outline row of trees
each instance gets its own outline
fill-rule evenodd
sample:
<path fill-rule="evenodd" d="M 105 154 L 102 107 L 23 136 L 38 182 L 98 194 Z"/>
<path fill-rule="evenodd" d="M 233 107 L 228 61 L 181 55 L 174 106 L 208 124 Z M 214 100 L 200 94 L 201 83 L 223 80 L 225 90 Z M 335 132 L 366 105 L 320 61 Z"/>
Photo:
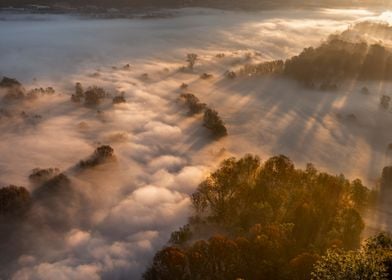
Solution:
<path fill-rule="evenodd" d="M 49 168 L 45 169 L 37 168 L 32 170 L 32 172 L 28 177 L 34 188 L 32 195 L 27 189 L 23 187 L 11 185 L 6 187 L 0 188 L 0 221 L 4 219 L 11 219 L 11 220 L 24 217 L 30 208 L 31 204 L 38 201 L 44 204 L 58 204 L 58 200 L 53 199 L 57 197 L 63 197 L 62 201 L 69 196 L 71 192 L 70 179 L 57 168 Z M 92 156 L 88 159 L 79 163 L 79 166 L 85 168 L 92 167 L 115 160 L 114 150 L 109 146 L 100 146 L 95 151 Z M 58 213 L 59 217 L 62 213 Z"/>
<path fill-rule="evenodd" d="M 297 169 L 289 158 L 282 156 L 273 157 L 262 163 L 257 156 L 248 155 L 240 159 L 231 158 L 223 161 L 219 169 L 202 182 L 191 198 L 194 211 L 187 225 L 172 234 L 170 244 L 156 254 L 152 263 L 144 275 L 144 279 L 296 279 L 309 279 L 315 263 L 331 248 L 338 248 L 343 251 L 358 249 L 360 244 L 360 235 L 365 225 L 360 214 L 374 201 L 375 193 L 366 188 L 359 180 L 349 181 L 342 175 L 336 176 L 320 172 L 311 163 L 304 169 Z"/>
<path fill-rule="evenodd" d="M 84 91 L 83 85 L 79 82 L 78 81 L 75 85 L 75 93 L 71 95 L 71 100 L 76 103 L 78 103 L 83 102 L 85 106 L 92 107 L 98 106 L 102 101 L 103 99 L 108 98 L 112 98 L 113 105 L 114 104 L 125 103 L 126 101 L 124 94 L 124 93 L 112 97 L 111 94 L 107 93 L 103 88 L 97 86 L 93 86 L 89 87 L 85 90 Z"/>
<path fill-rule="evenodd" d="M 291 78 L 308 85 L 315 82 L 331 83 L 345 79 L 376 80 L 392 80 L 392 52 L 385 47 L 379 44 L 368 44 L 364 42 L 353 42 L 347 41 L 339 36 L 331 36 L 327 42 L 316 48 L 310 47 L 305 49 L 298 55 L 284 61 L 280 60 L 272 61 L 254 65 L 246 65 L 238 72 L 242 75 L 254 76 L 255 75 L 280 75 Z"/>
<path fill-rule="evenodd" d="M 55 94 L 55 89 L 51 87 L 41 88 L 43 87 L 38 88 L 34 88 L 30 90 L 26 90 L 20 82 L 16 79 L 7 77 L 3 77 L 0 83 L 0 88 L 5 89 L 5 94 L 2 99 L 7 102 L 13 101 L 28 100 L 33 100 L 41 96 L 47 95 L 51 95 Z"/>
<path fill-rule="evenodd" d="M 189 108 L 188 114 L 191 116 L 202 113 L 203 111 L 203 126 L 210 130 L 214 138 L 218 139 L 227 136 L 227 130 L 222 119 L 219 116 L 218 112 L 208 107 L 205 103 L 201 103 L 199 99 L 194 94 L 188 93 L 182 93 L 180 96 L 179 101 Z"/>

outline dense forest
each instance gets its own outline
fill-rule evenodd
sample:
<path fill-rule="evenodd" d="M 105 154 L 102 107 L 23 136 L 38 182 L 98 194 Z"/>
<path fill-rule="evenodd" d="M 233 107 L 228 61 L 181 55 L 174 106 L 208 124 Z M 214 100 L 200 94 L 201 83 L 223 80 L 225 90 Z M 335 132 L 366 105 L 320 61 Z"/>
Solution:
<path fill-rule="evenodd" d="M 257 64 L 247 64 L 238 71 L 241 76 L 253 76 L 274 75 L 286 77 L 296 80 L 308 86 L 314 86 L 320 82 L 324 88 L 330 87 L 336 83 L 347 79 L 366 80 L 392 80 L 392 51 L 381 43 L 369 43 L 364 40 L 350 40 L 344 35 L 351 30 L 347 30 L 340 35 L 332 35 L 323 43 L 317 47 L 309 47 L 304 49 L 301 53 L 286 60 L 279 60 L 269 61 Z M 390 26 L 386 24 L 372 24 L 364 22 L 353 27 L 357 31 L 365 30 L 370 28 L 376 32 L 381 33 L 389 30 Z"/>
<path fill-rule="evenodd" d="M 313 273 L 314 279 L 386 279 L 384 278 L 352 278 L 347 275 L 362 275 L 363 266 L 373 274 L 380 273 L 385 276 L 392 267 L 390 249 L 392 245 L 391 237 L 385 233 L 368 241 L 366 250 L 362 252 L 368 258 L 363 258 L 351 252 L 360 248 L 360 238 L 364 225 L 361 213 L 375 201 L 376 193 L 366 188 L 359 180 L 349 181 L 342 175 L 336 176 L 320 172 L 310 163 L 305 169 L 297 169 L 291 160 L 283 155 L 273 157 L 262 163 L 257 156 L 248 155 L 240 159 L 231 158 L 222 162 L 219 168 L 200 184 L 196 192 L 191 196 L 194 212 L 187 225 L 172 234 L 169 245 L 156 254 L 152 263 L 144 275 L 145 280 L 162 279 L 309 279 Z M 365 262 L 377 253 L 378 257 L 372 260 L 371 266 Z M 355 263 L 352 271 L 348 268 Z M 380 254 L 383 249 L 386 254 Z"/>

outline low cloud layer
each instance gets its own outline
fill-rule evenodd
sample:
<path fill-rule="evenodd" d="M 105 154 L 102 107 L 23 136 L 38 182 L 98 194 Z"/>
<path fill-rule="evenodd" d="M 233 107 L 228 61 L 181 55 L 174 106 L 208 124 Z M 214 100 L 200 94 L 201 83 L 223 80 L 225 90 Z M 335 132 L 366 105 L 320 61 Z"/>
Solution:
<path fill-rule="evenodd" d="M 138 279 L 153 255 L 168 239 L 170 233 L 184 223 L 190 212 L 189 196 L 205 176 L 225 157 L 247 153 L 259 154 L 264 158 L 276 154 L 286 154 L 301 164 L 312 162 L 323 169 L 360 178 L 371 184 L 378 178 L 381 168 L 391 162 L 386 148 L 391 141 L 386 128 L 391 127 L 390 112 L 378 110 L 379 95 L 390 92 L 390 84 L 368 84 L 371 95 L 363 97 L 359 92 L 363 84 L 347 84 L 337 93 L 316 92 L 302 89 L 295 83 L 288 81 L 249 79 L 230 81 L 224 78 L 223 73 L 247 63 L 288 57 L 299 52 L 306 46 L 317 45 L 331 33 L 345 30 L 351 24 L 365 18 L 377 18 L 377 14 L 368 11 L 334 10 L 245 13 L 199 9 L 184 9 L 176 18 L 144 20 L 98 20 L 51 16 L 4 16 L 0 29 L 0 75 L 12 76 L 21 80 L 27 88 L 53 86 L 58 92 L 54 95 L 41 97 L 34 101 L 1 104 L 0 128 L 2 133 L 0 148 L 0 185 L 21 185 L 35 191 L 27 178 L 33 168 L 57 167 L 69 177 L 74 197 L 60 206 L 61 215 L 40 205 L 33 206 L 31 220 L 16 232 L 29 243 L 0 271 L 4 277 L 15 279 Z M 229 137 L 214 142 L 201 124 L 200 117 L 188 117 L 186 109 L 178 105 L 179 87 L 183 81 L 189 85 L 189 91 L 218 111 L 227 125 Z M 84 86 L 99 85 L 115 96 L 123 92 L 127 103 L 113 105 L 109 99 L 95 109 L 70 102 L 75 82 L 81 82 Z M 113 148 L 118 161 L 81 172 L 74 171 L 78 162 L 89 157 L 96 147 L 107 143 Z M 189 52 L 196 52 L 200 58 L 193 73 L 178 72 Z M 204 72 L 213 73 L 212 79 L 202 81 L 199 77 Z M 225 58 L 216 58 L 217 53 L 225 53 Z M 345 118 L 355 113 L 356 121 Z"/>

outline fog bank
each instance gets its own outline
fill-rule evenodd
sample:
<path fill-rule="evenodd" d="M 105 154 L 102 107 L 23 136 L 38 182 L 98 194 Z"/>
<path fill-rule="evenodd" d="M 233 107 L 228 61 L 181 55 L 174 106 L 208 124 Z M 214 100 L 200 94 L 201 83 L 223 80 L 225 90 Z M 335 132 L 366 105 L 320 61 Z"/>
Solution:
<path fill-rule="evenodd" d="M 30 223 L 20 233 L 33 232 L 27 239 L 31 244 L 0 270 L 0 277 L 18 279 L 138 279 L 155 251 L 167 241 L 171 232 L 184 223 L 189 214 L 189 196 L 198 184 L 223 158 L 251 153 L 259 154 L 263 159 L 276 154 L 286 154 L 302 167 L 308 162 L 332 173 L 343 173 L 352 179 L 359 177 L 372 188 L 379 177 L 382 167 L 391 163 L 391 154 L 387 147 L 392 141 L 387 129 L 392 125 L 391 112 L 379 110 L 379 97 L 392 91 L 390 83 L 346 83 L 336 92 L 323 92 L 303 89 L 293 81 L 266 78 L 229 80 L 222 74 L 227 70 L 234 70 L 246 63 L 288 58 L 308 46 L 316 46 L 330 34 L 342 31 L 355 22 L 370 19 L 390 20 L 390 13 L 379 14 L 365 10 L 315 10 L 311 12 L 297 10 L 249 13 L 202 9 L 183 9 L 176 18 L 165 19 L 101 20 L 60 16 L 25 16 L 1 15 L 0 36 L 0 76 L 10 76 L 21 80 L 26 88 L 53 86 L 57 93 L 34 101 L 13 104 L 1 103 L 0 127 L 2 134 L 0 145 L 0 185 L 17 184 L 35 190 L 27 178 L 33 168 L 57 167 L 69 177 L 80 200 L 73 200 L 62 209 L 68 224 L 60 231 L 46 209 L 34 208 Z M 188 117 L 187 110 L 177 103 L 181 82 L 189 85 L 187 90 L 219 112 L 229 131 L 229 136 L 215 142 L 201 123 L 200 116 Z M 107 100 L 94 109 L 69 101 L 76 82 L 81 82 L 83 86 L 101 86 L 114 96 L 123 92 L 127 103 L 114 104 Z M 117 162 L 82 172 L 75 172 L 74 168 L 79 161 L 88 158 L 96 147 L 107 143 L 114 148 Z M 193 71 L 177 71 L 185 64 L 186 54 L 191 52 L 200 55 Z M 359 92 L 366 84 L 371 94 L 364 96 Z M 199 79 L 204 72 L 214 75 L 210 80 Z M 222 59 L 215 56 L 219 53 L 226 54 Z M 20 117 L 24 111 L 29 117 Z"/>

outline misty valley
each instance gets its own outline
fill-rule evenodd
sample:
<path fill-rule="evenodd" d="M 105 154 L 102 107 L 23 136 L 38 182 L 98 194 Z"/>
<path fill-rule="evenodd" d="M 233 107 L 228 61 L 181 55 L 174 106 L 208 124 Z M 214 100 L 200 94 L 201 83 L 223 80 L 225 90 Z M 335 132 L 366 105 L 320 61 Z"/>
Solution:
<path fill-rule="evenodd" d="M 88 1 L 84 4 L 40 2 L 6 1 L 0 10 L 0 279 L 27 280 L 77 279 L 214 280 L 392 279 L 392 15 L 385 2 L 377 1 L 377 6 L 367 6 L 360 0 L 354 8 L 329 1 L 324 6 L 294 1 L 286 8 L 283 0 L 266 6 L 262 0 L 254 10 L 230 3 L 161 3 L 153 9 L 137 1 L 137 13 L 128 14 L 133 8 L 108 8 L 107 3 Z M 244 6 L 253 8 L 253 1 L 247 1 Z"/>

